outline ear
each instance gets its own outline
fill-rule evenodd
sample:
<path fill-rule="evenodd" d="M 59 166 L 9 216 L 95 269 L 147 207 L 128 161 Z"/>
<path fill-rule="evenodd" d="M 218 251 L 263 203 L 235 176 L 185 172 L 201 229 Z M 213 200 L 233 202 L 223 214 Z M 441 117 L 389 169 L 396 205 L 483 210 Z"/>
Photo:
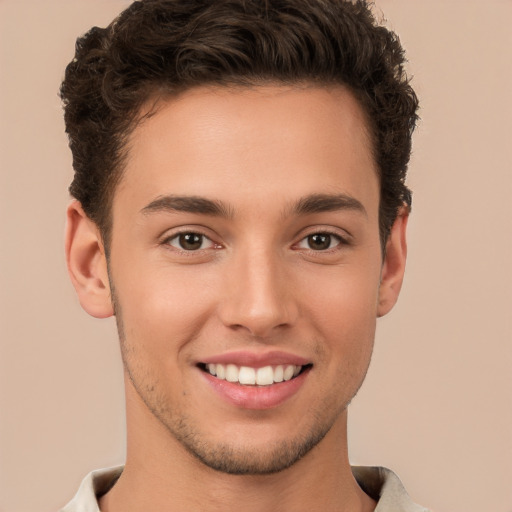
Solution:
<path fill-rule="evenodd" d="M 113 315 L 110 286 L 108 277 L 107 264 L 102 238 L 98 228 L 95 223 L 88 218 L 79 202 L 75 200 L 69 206 L 67 210 L 67 220 L 65 242 L 65 248 L 68 271 L 81 305 L 86 312 L 97 318 L 105 318 Z"/>
<path fill-rule="evenodd" d="M 404 207 L 400 211 L 392 227 L 387 241 L 381 276 L 381 281 L 379 291 L 379 299 L 377 311 L 377 316 L 382 317 L 392 309 L 398 298 L 402 284 L 404 275 L 407 252 L 406 235 L 406 230 L 408 218 L 408 210 Z"/>

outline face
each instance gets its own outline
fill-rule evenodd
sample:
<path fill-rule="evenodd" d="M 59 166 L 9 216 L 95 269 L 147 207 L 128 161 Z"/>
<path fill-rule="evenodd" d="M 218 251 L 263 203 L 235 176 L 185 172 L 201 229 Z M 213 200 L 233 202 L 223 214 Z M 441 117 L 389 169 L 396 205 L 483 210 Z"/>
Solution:
<path fill-rule="evenodd" d="M 304 455 L 345 418 L 344 411 L 363 381 L 370 359 L 379 308 L 383 265 L 378 226 L 379 184 L 362 112 L 352 95 L 342 88 L 294 88 L 265 86 L 250 89 L 198 88 L 159 104 L 156 113 L 144 121 L 131 135 L 126 171 L 116 191 L 113 206 L 113 227 L 109 267 L 127 379 L 127 393 L 135 399 L 139 424 L 157 423 L 168 436 L 211 468 L 230 473 L 268 473 L 286 468 Z"/>

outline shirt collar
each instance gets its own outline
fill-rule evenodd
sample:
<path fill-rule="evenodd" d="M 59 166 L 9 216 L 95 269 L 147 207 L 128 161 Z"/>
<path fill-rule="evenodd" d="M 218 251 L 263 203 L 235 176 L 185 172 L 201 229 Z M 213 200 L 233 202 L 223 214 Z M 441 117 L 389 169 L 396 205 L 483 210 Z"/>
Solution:
<path fill-rule="evenodd" d="M 381 467 L 373 467 L 353 466 L 352 471 L 356 480 L 361 488 L 378 503 L 375 512 L 428 512 L 428 510 L 413 503 L 404 488 L 398 476 L 388 469 Z M 62 512 L 100 512 L 97 499 L 111 489 L 123 471 L 124 466 L 117 466 L 91 472 L 82 482 L 77 493 L 70 503 L 60 511 Z"/>

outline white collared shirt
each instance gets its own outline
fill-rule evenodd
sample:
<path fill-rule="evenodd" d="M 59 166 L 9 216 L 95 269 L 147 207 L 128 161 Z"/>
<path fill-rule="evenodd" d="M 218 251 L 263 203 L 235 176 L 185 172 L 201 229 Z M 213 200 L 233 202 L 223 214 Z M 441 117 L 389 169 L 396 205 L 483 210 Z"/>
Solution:
<path fill-rule="evenodd" d="M 428 510 L 413 503 L 404 488 L 398 476 L 388 469 L 381 467 L 373 467 L 353 466 L 352 471 L 360 487 L 378 503 L 375 512 L 429 512 Z M 97 470 L 88 474 L 82 482 L 76 496 L 60 512 L 100 512 L 97 499 L 111 489 L 123 471 L 123 465 L 111 468 Z"/>

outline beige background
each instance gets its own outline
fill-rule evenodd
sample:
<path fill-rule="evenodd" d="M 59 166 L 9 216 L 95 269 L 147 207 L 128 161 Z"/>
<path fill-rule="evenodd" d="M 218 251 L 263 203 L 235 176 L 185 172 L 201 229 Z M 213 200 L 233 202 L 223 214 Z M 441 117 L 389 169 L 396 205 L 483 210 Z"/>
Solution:
<path fill-rule="evenodd" d="M 422 120 L 416 138 L 409 180 L 415 192 L 410 232 L 410 259 L 403 294 L 396 310 L 381 322 L 369 379 L 352 405 L 350 424 L 351 456 L 353 463 L 386 465 L 398 472 L 415 500 L 440 512 L 512 512 L 512 324 L 512 168 L 512 59 L 512 0 L 376 0 L 407 48 L 416 88 L 422 100 Z M 75 37 L 94 24 L 105 25 L 128 1 L 116 0 L 0 0 L 0 479 L 0 511 L 35 512 L 55 510 L 71 498 L 86 471 L 123 462 L 124 428 L 121 370 L 113 321 L 93 320 L 81 311 L 66 276 L 62 246 L 67 190 L 71 177 L 71 164 L 57 91 L 65 64 L 72 58 Z"/>

